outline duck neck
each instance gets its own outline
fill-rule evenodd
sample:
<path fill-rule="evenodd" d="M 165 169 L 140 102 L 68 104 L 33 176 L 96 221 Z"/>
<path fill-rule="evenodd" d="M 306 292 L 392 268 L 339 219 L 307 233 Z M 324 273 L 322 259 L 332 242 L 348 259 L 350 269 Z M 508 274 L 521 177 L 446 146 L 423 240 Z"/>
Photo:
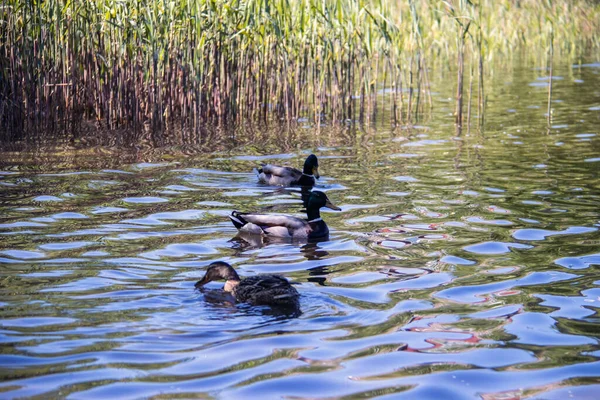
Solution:
<path fill-rule="evenodd" d="M 303 167 L 303 174 L 310 176 L 313 176 L 313 168 L 311 164 L 305 163 Z"/>
<path fill-rule="evenodd" d="M 317 208 L 309 208 L 307 209 L 307 213 L 308 221 L 310 222 L 316 219 L 320 219 L 321 218 L 320 214 L 320 210 Z"/>
<path fill-rule="evenodd" d="M 225 283 L 223 290 L 226 292 L 231 293 L 233 293 L 235 289 L 236 289 L 240 282 L 240 280 L 227 280 Z"/>

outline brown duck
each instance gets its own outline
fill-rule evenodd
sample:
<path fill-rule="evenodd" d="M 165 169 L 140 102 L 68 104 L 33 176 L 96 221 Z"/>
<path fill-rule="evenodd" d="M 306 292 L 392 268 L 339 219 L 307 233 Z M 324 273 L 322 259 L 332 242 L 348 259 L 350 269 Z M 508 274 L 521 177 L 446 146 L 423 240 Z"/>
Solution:
<path fill-rule="evenodd" d="M 295 309 L 299 308 L 299 294 L 295 288 L 283 277 L 275 275 L 259 275 L 246 278 L 242 280 L 232 266 L 224 262 L 218 261 L 210 264 L 203 278 L 194 285 L 197 289 L 208 283 L 215 280 L 226 280 L 223 290 L 229 293 L 235 298 L 237 302 L 244 302 L 253 305 L 262 305 L 291 308 Z"/>

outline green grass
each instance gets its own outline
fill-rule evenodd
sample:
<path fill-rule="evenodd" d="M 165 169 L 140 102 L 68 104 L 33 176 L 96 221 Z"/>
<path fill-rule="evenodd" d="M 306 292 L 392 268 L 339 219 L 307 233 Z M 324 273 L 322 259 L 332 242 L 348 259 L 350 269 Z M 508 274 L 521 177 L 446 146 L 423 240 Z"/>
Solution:
<path fill-rule="evenodd" d="M 474 65 L 481 98 L 486 64 L 524 54 L 538 65 L 545 63 L 552 36 L 555 56 L 573 59 L 600 49 L 600 3 L 591 1 L 482 0 L 478 2 L 418 0 L 404 1 L 298 0 L 175 0 L 1 0 L 0 21 L 0 120 L 4 128 L 0 136 L 10 139 L 29 131 L 80 129 L 81 122 L 92 120 L 105 129 L 128 127 L 134 130 L 198 129 L 205 124 L 238 124 L 250 121 L 292 121 L 304 116 L 318 123 L 374 119 L 383 100 L 376 101 L 376 92 L 382 85 L 393 90 L 384 105 L 392 110 L 391 123 L 407 122 L 419 108 L 427 106 L 428 69 L 451 65 Z"/>

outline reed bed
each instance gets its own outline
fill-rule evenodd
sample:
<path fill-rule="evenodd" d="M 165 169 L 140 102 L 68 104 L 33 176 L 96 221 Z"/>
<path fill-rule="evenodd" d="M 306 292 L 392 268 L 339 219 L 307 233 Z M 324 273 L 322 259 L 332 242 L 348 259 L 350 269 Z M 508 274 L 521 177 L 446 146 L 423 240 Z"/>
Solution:
<path fill-rule="evenodd" d="M 14 140 L 27 133 L 60 130 L 78 131 L 84 122 L 93 120 L 97 127 L 110 130 L 159 131 L 174 129 L 200 130 L 203 126 L 265 121 L 293 123 L 303 118 L 316 123 L 344 124 L 384 117 L 394 124 L 409 122 L 426 107 L 430 107 L 428 71 L 442 65 L 457 69 L 457 97 L 462 98 L 463 76 L 466 64 L 477 82 L 478 113 L 483 113 L 484 65 L 500 57 L 510 58 L 522 50 L 542 60 L 551 42 L 555 56 L 575 58 L 600 48 L 600 4 L 591 0 L 560 1 L 514 0 L 447 1 L 427 0 L 392 1 L 388 0 L 56 0 L 0 0 L 0 137 Z M 457 125 L 462 123 L 462 100 L 457 105 Z"/>

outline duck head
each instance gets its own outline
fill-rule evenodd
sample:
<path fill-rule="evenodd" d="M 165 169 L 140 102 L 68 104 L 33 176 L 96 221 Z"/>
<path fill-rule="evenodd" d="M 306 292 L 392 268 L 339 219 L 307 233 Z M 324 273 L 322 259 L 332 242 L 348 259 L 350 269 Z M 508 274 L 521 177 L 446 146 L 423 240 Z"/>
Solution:
<path fill-rule="evenodd" d="M 310 154 L 305 161 L 303 169 L 303 173 L 307 175 L 313 175 L 317 179 L 321 178 L 320 177 L 318 170 L 318 161 L 317 157 L 313 154 Z"/>
<path fill-rule="evenodd" d="M 318 191 L 312 191 L 308 200 L 307 206 L 307 210 L 318 210 L 323 207 L 326 207 L 337 211 L 341 211 L 341 208 L 337 207 L 332 203 L 324 192 Z"/>
<path fill-rule="evenodd" d="M 219 262 L 214 262 L 209 265 L 203 278 L 195 284 L 195 288 L 199 288 L 208 283 L 212 281 L 219 280 L 227 280 L 224 290 L 227 291 L 230 286 L 232 290 L 240 281 L 240 278 L 232 266 L 225 262 L 217 261 Z"/>

